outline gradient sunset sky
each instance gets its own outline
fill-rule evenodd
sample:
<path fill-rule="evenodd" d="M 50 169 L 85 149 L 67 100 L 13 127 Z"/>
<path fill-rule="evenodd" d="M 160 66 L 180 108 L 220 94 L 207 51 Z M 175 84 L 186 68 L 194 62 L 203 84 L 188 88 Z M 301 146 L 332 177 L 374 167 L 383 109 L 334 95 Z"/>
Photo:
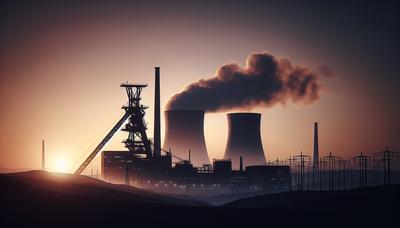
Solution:
<path fill-rule="evenodd" d="M 123 113 L 120 108 L 127 100 L 125 92 L 119 86 L 121 82 L 130 81 L 150 84 L 143 92 L 143 103 L 150 106 L 147 113 L 148 135 L 153 136 L 154 66 L 161 66 L 161 104 L 163 109 L 171 96 L 183 90 L 185 86 L 200 79 L 214 76 L 219 66 L 228 63 L 237 63 L 244 68 L 246 59 L 252 53 L 267 52 L 278 58 L 287 58 L 293 63 L 311 68 L 315 73 L 322 64 L 332 71 L 332 77 L 321 79 L 324 86 L 319 100 L 309 105 L 277 105 L 270 108 L 260 107 L 250 110 L 262 113 L 261 133 L 267 160 L 284 159 L 301 151 L 312 155 L 313 122 L 319 122 L 320 155 L 324 156 L 330 152 L 347 158 L 361 152 L 370 153 L 382 150 L 387 145 L 395 150 L 400 150 L 400 90 L 400 61 L 399 8 L 394 1 L 175 1 L 53 1 L 1 1 L 0 46 L 0 167 L 15 168 L 40 168 L 41 139 L 46 139 L 48 169 L 56 171 L 57 161 L 65 161 L 66 171 L 73 171 L 113 126 Z M 205 135 L 210 158 L 222 158 L 225 150 L 227 134 L 226 112 L 206 114 Z M 120 133 L 104 149 L 120 149 L 125 133 Z M 99 165 L 97 160 L 92 167 Z"/>

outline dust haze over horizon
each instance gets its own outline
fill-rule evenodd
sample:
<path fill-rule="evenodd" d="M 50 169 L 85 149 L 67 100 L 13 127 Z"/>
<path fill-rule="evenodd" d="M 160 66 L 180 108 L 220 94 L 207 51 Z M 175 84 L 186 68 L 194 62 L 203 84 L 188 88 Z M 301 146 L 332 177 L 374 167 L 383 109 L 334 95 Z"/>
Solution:
<path fill-rule="evenodd" d="M 150 106 L 145 117 L 148 124 L 148 136 L 153 135 L 154 66 L 161 66 L 161 107 L 166 107 L 170 98 L 177 94 L 186 94 L 175 101 L 184 103 L 186 95 L 196 95 L 196 105 L 204 105 L 203 99 L 210 100 L 205 122 L 205 137 L 210 158 L 222 158 L 226 146 L 227 130 L 226 113 L 248 109 L 262 114 L 261 127 L 262 142 L 267 160 L 284 159 L 300 151 L 311 154 L 313 123 L 319 121 L 320 151 L 322 157 L 330 152 L 347 158 L 360 152 L 371 153 L 383 149 L 386 145 L 400 152 L 399 89 L 400 46 L 398 4 L 394 1 L 354 1 L 332 2 L 310 1 L 174 1 L 65 1 L 2 1 L 0 7 L 2 22 L 0 26 L 0 167 L 17 168 L 40 168 L 41 139 L 45 139 L 49 169 L 54 170 L 59 163 L 72 172 L 122 115 L 121 105 L 126 102 L 126 93 L 118 87 L 121 82 L 130 81 L 150 84 L 143 91 L 143 104 Z M 292 68 L 287 74 L 251 74 L 252 69 L 244 63 L 251 53 L 263 53 L 264 50 L 277 68 L 290 69 L 282 65 L 285 58 Z M 238 78 L 235 88 L 241 84 L 256 88 L 249 92 L 242 88 L 226 97 L 221 93 L 206 97 L 204 88 L 226 88 L 223 79 Z M 127 136 L 120 132 L 105 149 L 122 149 L 121 140 Z M 289 72 L 296 72 L 297 66 L 304 70 L 295 77 L 294 90 L 289 89 L 288 78 Z M 304 90 L 297 86 L 302 82 L 307 82 Z M 162 138 L 164 133 L 164 119 L 162 118 Z M 92 167 L 99 167 L 97 160 Z M 250 84 L 247 79 L 255 79 Z"/>

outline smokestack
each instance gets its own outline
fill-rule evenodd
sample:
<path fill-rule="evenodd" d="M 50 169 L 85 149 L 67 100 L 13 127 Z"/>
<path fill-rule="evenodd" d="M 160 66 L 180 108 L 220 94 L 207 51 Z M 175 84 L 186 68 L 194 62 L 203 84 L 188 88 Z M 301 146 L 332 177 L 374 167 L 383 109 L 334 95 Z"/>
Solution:
<path fill-rule="evenodd" d="M 45 143 L 43 139 L 42 141 L 42 169 L 44 172 L 45 168 Z"/>
<path fill-rule="evenodd" d="M 231 159 L 233 164 L 238 164 L 241 155 L 243 155 L 247 165 L 257 165 L 265 163 L 266 161 L 262 145 L 260 131 L 260 127 L 261 113 L 231 113 L 227 114 L 229 131 L 228 134 L 228 139 L 224 157 L 224 159 Z"/>
<path fill-rule="evenodd" d="M 191 154 L 190 158 L 192 162 L 195 166 L 200 166 L 203 164 L 211 164 L 208 156 L 205 142 L 204 131 L 204 111 L 198 110 L 169 110 L 164 112 L 166 126 L 166 130 L 164 143 L 163 148 L 172 150 L 172 154 L 179 157 L 183 159 L 187 158 L 187 151 L 190 150 Z"/>
<path fill-rule="evenodd" d="M 243 171 L 243 160 L 241 155 L 240 158 L 240 166 L 239 170 L 242 171 Z"/>
<path fill-rule="evenodd" d="M 157 157 L 161 156 L 161 148 L 160 150 L 161 144 L 161 139 L 160 114 L 160 67 L 155 67 L 155 90 L 154 111 L 154 134 L 153 138 L 154 142 L 154 156 Z"/>
<path fill-rule="evenodd" d="M 313 168 L 314 170 L 318 170 L 319 168 L 319 157 L 318 134 L 318 124 L 316 121 L 314 124 L 314 144 L 313 161 Z"/>

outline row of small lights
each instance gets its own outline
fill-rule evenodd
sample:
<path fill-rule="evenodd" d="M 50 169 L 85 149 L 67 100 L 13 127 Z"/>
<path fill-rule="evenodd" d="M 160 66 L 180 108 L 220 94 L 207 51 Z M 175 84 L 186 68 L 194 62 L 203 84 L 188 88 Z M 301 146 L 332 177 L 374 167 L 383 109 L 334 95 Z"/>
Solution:
<path fill-rule="evenodd" d="M 159 183 L 154 183 L 155 187 L 162 186 L 163 186 L 167 187 L 168 185 L 168 184 L 163 182 L 164 181 L 160 181 Z M 185 185 L 177 185 L 175 182 L 173 185 L 173 187 L 185 188 L 188 186 Z M 216 188 L 220 188 L 222 186 L 219 184 L 213 184 L 212 187 Z M 257 186 L 250 186 L 250 189 L 259 189 L 259 187 Z M 200 184 L 201 189 L 202 188 L 206 186 L 204 184 Z M 151 184 L 151 180 L 150 182 L 148 179 L 147 184 Z M 192 187 L 196 187 L 196 184 L 192 184 Z M 170 184 L 174 183 L 171 181 L 169 181 L 169 184 Z M 135 184 L 138 184 L 138 181 L 135 181 Z M 161 184 L 159 184 L 160 182 Z M 165 183 L 163 184 L 161 183 Z"/>

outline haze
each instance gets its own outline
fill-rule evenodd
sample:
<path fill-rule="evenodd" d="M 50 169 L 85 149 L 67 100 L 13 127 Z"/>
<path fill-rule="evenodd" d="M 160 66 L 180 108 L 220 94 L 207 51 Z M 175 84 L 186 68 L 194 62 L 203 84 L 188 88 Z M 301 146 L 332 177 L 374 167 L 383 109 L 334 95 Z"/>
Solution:
<path fill-rule="evenodd" d="M 324 86 L 319 100 L 308 106 L 288 104 L 267 108 L 260 107 L 250 110 L 262 113 L 262 138 L 267 160 L 284 159 L 300 151 L 311 154 L 313 122 L 319 122 L 320 152 L 322 156 L 332 152 L 346 157 L 363 152 L 367 153 L 381 150 L 387 145 L 399 151 L 400 146 L 399 95 L 399 36 L 396 30 L 399 26 L 398 7 L 393 4 L 379 4 L 364 2 L 360 4 L 343 2 L 332 5 L 315 2 L 304 3 L 280 1 L 220 1 L 212 3 L 171 1 L 153 2 L 144 1 L 130 2 L 121 1 L 92 3 L 53 1 L 39 3 L 8 2 L 1 2 L 0 73 L 0 166 L 11 168 L 40 168 L 41 139 L 46 140 L 49 169 L 55 170 L 57 161 L 64 159 L 63 165 L 71 172 L 76 168 L 122 115 L 121 107 L 126 101 L 126 94 L 119 86 L 120 82 L 131 81 L 150 84 L 143 92 L 143 103 L 150 106 L 146 116 L 149 137 L 153 135 L 154 66 L 161 66 L 161 106 L 165 107 L 169 98 L 182 90 L 187 85 L 200 79 L 214 76 L 218 67 L 226 63 L 236 63 L 243 67 L 250 53 L 267 51 L 277 57 L 287 58 L 293 63 L 306 66 L 317 72 L 321 68 L 331 71 L 331 77 L 322 79 Z M 206 114 L 205 125 L 205 135 L 210 158 L 222 158 L 225 150 L 227 131 L 226 112 Z M 120 149 L 125 134 L 119 133 L 105 149 Z M 162 139 L 164 132 L 164 125 L 162 116 Z"/>

